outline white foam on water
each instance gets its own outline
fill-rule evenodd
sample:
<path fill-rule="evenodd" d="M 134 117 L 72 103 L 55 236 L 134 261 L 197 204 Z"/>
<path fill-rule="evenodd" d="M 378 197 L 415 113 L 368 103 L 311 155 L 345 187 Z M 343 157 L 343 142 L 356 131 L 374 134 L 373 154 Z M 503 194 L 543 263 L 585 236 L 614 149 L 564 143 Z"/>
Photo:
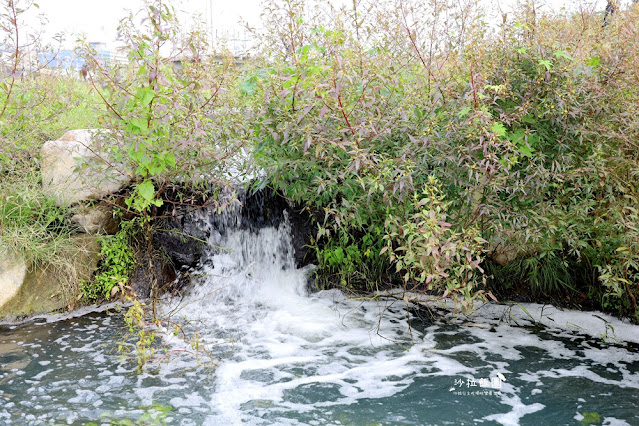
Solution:
<path fill-rule="evenodd" d="M 617 386 L 623 388 L 639 389 L 639 373 L 631 373 L 625 372 L 622 380 L 605 378 L 594 372 L 584 365 L 580 365 L 570 369 L 553 368 L 549 370 L 537 372 L 541 377 L 556 378 L 572 377 L 585 378 L 594 382 L 599 383 Z"/>
<path fill-rule="evenodd" d="M 528 404 L 530 405 L 523 404 L 519 396 L 513 393 L 507 394 L 509 393 L 502 392 L 501 397 L 501 402 L 506 405 L 510 405 L 513 409 L 506 413 L 495 414 L 483 417 L 484 420 L 495 421 L 503 425 L 519 425 L 521 418 L 527 414 L 530 414 L 541 410 L 545 408 L 545 405 L 538 403 Z"/>
<path fill-rule="evenodd" d="M 54 369 L 48 369 L 32 377 L 32 380 L 40 380 L 45 376 L 50 373 L 54 371 Z"/>
<path fill-rule="evenodd" d="M 630 424 L 624 420 L 619 419 L 612 417 L 604 417 L 602 425 L 607 426 L 630 426 Z"/>
<path fill-rule="evenodd" d="M 511 365 L 530 355 L 531 347 L 546 360 L 571 361 L 585 356 L 613 368 L 610 374 L 621 373 L 631 389 L 636 386 L 638 376 L 625 369 L 635 354 L 622 348 L 599 348 L 585 344 L 577 350 L 560 339 L 544 339 L 535 330 L 511 325 L 543 324 L 554 330 L 554 335 L 571 340 L 576 332 L 597 337 L 604 333 L 617 340 L 634 341 L 637 328 L 609 317 L 563 311 L 542 305 L 507 306 L 485 303 L 470 319 L 481 327 L 468 327 L 447 331 L 435 324 L 420 332 L 412 329 L 412 341 L 404 303 L 399 301 L 350 300 L 337 290 L 307 294 L 307 270 L 296 269 L 293 260 L 288 221 L 277 228 L 265 228 L 255 232 L 229 227 L 223 231 L 211 229 L 211 244 L 225 249 L 211 250 L 207 262 L 194 272 L 201 277 L 184 300 L 165 301 L 162 312 L 182 322 L 189 331 L 200 333 L 200 346 L 219 357 L 219 365 L 213 374 L 214 391 L 190 390 L 171 400 L 173 406 L 199 410 L 208 403 L 209 411 L 205 424 L 256 422 L 268 413 L 275 415 L 279 424 L 298 424 L 287 417 L 277 417 L 277 413 L 293 412 L 304 413 L 323 407 L 327 416 L 331 407 L 356 404 L 360 400 L 389 398 L 405 390 L 418 379 L 428 382 L 442 376 L 453 378 L 477 379 L 504 376 L 531 386 L 525 390 L 506 381 L 495 395 L 504 410 L 475 420 L 517 425 L 524 416 L 545 409 L 545 403 L 522 401 L 522 392 L 538 400 L 545 394 L 542 390 L 548 380 L 564 377 L 585 377 L 595 382 L 620 386 L 618 380 L 602 377 L 587 366 L 511 372 Z M 165 367 L 161 373 L 167 383 L 174 371 L 193 365 L 193 357 L 181 357 Z M 190 344 L 166 330 L 165 341 L 176 350 L 191 350 Z M 468 337 L 445 349 L 435 344 L 448 334 L 452 340 L 461 329 Z M 152 401 L 154 390 L 147 388 L 137 394 L 144 401 Z M 315 392 L 331 395 L 314 399 L 305 395 Z"/>
<path fill-rule="evenodd" d="M 99 400 L 99 396 L 96 392 L 89 390 L 79 389 L 75 390 L 77 396 L 69 399 L 68 401 L 71 403 L 93 403 Z"/>
<path fill-rule="evenodd" d="M 444 370 L 473 371 L 439 354 L 428 353 L 434 343 L 413 330 L 414 343 L 410 342 L 404 306 L 399 304 L 347 300 L 339 291 L 323 291 L 309 296 L 306 291 L 308 269 L 295 269 L 287 221 L 278 228 L 265 228 L 255 233 L 231 229 L 226 230 L 225 235 L 217 234 L 215 245 L 231 249 L 213 252 L 208 263 L 200 268 L 199 273 L 203 278 L 183 302 L 168 302 L 163 309 L 196 324 L 203 345 L 212 352 L 224 348 L 232 349 L 232 353 L 221 361 L 215 372 L 215 390 L 209 401 L 218 421 L 243 422 L 242 407 L 252 401 L 268 409 L 304 412 L 320 406 L 354 403 L 363 398 L 385 398 L 406 389 L 424 368 L 436 373 Z M 291 397 L 291 392 L 309 387 L 318 387 L 332 393 L 334 397 L 311 405 Z M 178 402 L 182 406 L 189 404 L 198 405 L 200 395 L 193 394 Z M 167 335 L 165 340 L 177 348 L 187 348 L 177 337 Z"/>
<path fill-rule="evenodd" d="M 585 357 L 594 363 L 606 366 L 607 365 L 611 364 L 617 367 L 623 366 L 629 363 L 637 360 L 637 354 L 636 354 L 621 350 L 617 351 L 613 351 L 608 348 L 587 348 L 582 350 Z"/>
<path fill-rule="evenodd" d="M 553 306 L 533 303 L 525 303 L 509 305 L 490 303 L 477 303 L 476 312 L 470 317 L 475 321 L 492 323 L 500 322 L 526 324 L 540 324 L 553 329 L 565 330 L 572 333 L 576 332 L 615 343 L 630 342 L 639 343 L 639 326 L 631 324 L 628 320 L 622 320 L 597 311 L 591 312 L 584 312 L 558 308 Z"/>

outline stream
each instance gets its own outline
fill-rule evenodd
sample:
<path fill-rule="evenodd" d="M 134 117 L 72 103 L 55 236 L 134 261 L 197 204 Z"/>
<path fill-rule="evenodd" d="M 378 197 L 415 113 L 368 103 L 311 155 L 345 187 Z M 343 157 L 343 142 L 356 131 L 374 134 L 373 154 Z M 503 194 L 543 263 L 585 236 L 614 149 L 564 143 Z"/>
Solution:
<path fill-rule="evenodd" d="M 307 292 L 309 268 L 295 269 L 288 223 L 253 231 L 232 227 L 210 234 L 213 247 L 193 274 L 197 279 L 185 297 L 162 300 L 159 315 L 169 320 L 156 333 L 156 357 L 166 356 L 163 360 L 149 363 L 141 374 L 134 359 L 120 356 L 117 345 L 134 343 L 119 311 L 113 307 L 66 316 L 47 316 L 28 323 L 0 325 L 0 425 L 83 424 L 164 424 L 187 425 L 279 424 L 306 425 L 474 425 L 543 425 L 578 424 L 639 425 L 639 328 L 601 314 L 573 312 L 535 305 L 513 306 L 486 304 L 472 318 L 432 317 L 422 310 L 409 309 L 403 300 L 350 299 L 337 290 Z"/>

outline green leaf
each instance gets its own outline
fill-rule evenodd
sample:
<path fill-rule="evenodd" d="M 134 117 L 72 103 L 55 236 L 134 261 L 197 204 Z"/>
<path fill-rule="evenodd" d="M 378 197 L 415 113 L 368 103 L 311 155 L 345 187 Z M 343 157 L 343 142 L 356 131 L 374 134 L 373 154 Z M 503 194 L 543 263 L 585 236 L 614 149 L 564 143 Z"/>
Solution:
<path fill-rule="evenodd" d="M 526 135 L 523 129 L 519 128 L 514 131 L 508 135 L 508 139 L 514 144 L 519 144 L 525 140 Z"/>
<path fill-rule="evenodd" d="M 146 87 L 138 90 L 137 96 L 140 101 L 140 105 L 143 106 L 147 106 L 150 104 L 153 99 L 155 95 L 153 91 L 148 87 Z"/>
<path fill-rule="evenodd" d="M 507 136 L 506 135 L 506 129 L 504 125 L 502 123 L 498 122 L 494 122 L 491 127 L 490 130 L 494 133 L 501 137 Z"/>
<path fill-rule="evenodd" d="M 574 58 L 569 55 L 564 51 L 560 50 L 557 50 L 553 52 L 553 55 L 558 58 L 564 58 L 572 61 Z"/>
<path fill-rule="evenodd" d="M 517 151 L 524 155 L 528 157 L 532 157 L 532 153 L 534 150 L 533 148 L 529 147 L 525 144 L 521 144 L 517 146 Z"/>
<path fill-rule="evenodd" d="M 458 112 L 458 115 L 460 118 L 463 117 L 469 113 L 470 109 L 470 107 L 466 107 L 464 108 Z"/>
<path fill-rule="evenodd" d="M 137 190 L 138 194 L 145 200 L 149 202 L 153 200 L 155 193 L 155 191 L 153 183 L 151 180 L 147 180 L 142 183 L 138 185 Z"/>
<path fill-rule="evenodd" d="M 586 61 L 586 65 L 587 65 L 591 66 L 595 68 L 599 66 L 600 66 L 601 62 L 599 57 L 593 57 Z"/>
<path fill-rule="evenodd" d="M 532 146 L 532 141 L 538 141 L 537 137 L 533 135 L 526 135 L 523 129 L 518 129 L 512 133 L 508 136 L 509 140 L 516 146 L 516 150 L 520 153 L 528 157 L 532 157 L 532 153 L 536 151 Z"/>
<path fill-rule="evenodd" d="M 171 152 L 167 155 L 166 160 L 166 161 L 171 167 L 175 167 L 176 163 L 176 161 L 175 156 L 173 152 Z"/>
<path fill-rule="evenodd" d="M 550 71 L 552 67 L 552 62 L 549 60 L 541 60 L 537 63 L 545 67 L 547 71 Z"/>
<path fill-rule="evenodd" d="M 252 76 L 247 79 L 241 82 L 240 84 L 240 88 L 243 95 L 251 96 L 255 93 L 257 86 L 257 85 L 255 81 L 256 79 Z"/>
<path fill-rule="evenodd" d="M 534 318 L 530 313 L 524 306 L 519 303 L 516 303 L 516 305 L 520 307 L 525 314 L 534 322 L 532 323 L 536 323 L 535 319 Z"/>
<path fill-rule="evenodd" d="M 140 131 L 144 133 L 148 132 L 148 121 L 142 118 L 136 117 L 130 120 L 130 124 L 132 125 Z"/>

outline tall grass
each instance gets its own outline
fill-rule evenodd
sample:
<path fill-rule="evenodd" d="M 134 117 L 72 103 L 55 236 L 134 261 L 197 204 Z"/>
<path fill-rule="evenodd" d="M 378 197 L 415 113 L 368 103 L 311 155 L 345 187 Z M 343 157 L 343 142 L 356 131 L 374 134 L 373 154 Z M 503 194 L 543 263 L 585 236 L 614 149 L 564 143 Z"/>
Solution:
<path fill-rule="evenodd" d="M 28 168 L 39 167 L 39 151 L 44 142 L 57 139 L 68 130 L 82 128 L 94 128 L 99 126 L 97 110 L 100 106 L 94 93 L 86 82 L 67 76 L 37 75 L 23 78 L 17 81 L 3 117 L 0 120 L 0 174 L 23 167 Z"/>
<path fill-rule="evenodd" d="M 71 291 L 70 284 L 76 281 L 78 271 L 74 266 L 74 258 L 87 250 L 86 242 L 73 236 L 78 230 L 68 219 L 69 213 L 65 208 L 57 206 L 52 196 L 43 191 L 40 172 L 40 150 L 45 141 L 57 139 L 68 130 L 79 128 L 92 128 L 98 125 L 94 99 L 88 85 L 71 77 L 61 76 L 38 75 L 17 80 L 11 97 L 0 123 L 0 255 L 10 262 L 22 260 L 31 268 L 53 268 L 59 272 L 58 276 L 63 285 Z"/>

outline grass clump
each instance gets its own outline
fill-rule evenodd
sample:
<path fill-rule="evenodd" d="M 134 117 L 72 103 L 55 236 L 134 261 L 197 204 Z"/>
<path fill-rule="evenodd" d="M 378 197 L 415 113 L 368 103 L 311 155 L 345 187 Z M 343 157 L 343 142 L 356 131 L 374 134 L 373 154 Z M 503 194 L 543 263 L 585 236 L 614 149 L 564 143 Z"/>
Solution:
<path fill-rule="evenodd" d="M 488 283 L 498 295 L 506 295 L 510 291 L 520 290 L 524 287 L 528 287 L 529 291 L 535 296 L 554 297 L 575 293 L 577 285 L 576 279 L 577 275 L 573 273 L 570 262 L 564 259 L 556 257 L 553 253 L 545 256 L 541 255 L 533 255 L 520 257 L 502 266 L 490 262 L 486 263 L 487 272 L 490 277 Z"/>
<path fill-rule="evenodd" d="M 91 268 L 94 263 L 96 246 L 93 240 L 77 234 L 76 226 L 68 220 L 66 210 L 56 204 L 54 198 L 41 190 L 38 172 L 32 169 L 25 174 L 19 174 L 15 172 L 6 173 L 0 187 L 0 256 L 11 262 L 23 262 L 30 271 L 36 271 L 44 277 L 55 277 L 56 282 L 51 288 L 60 288 L 60 299 L 71 306 L 75 305 L 79 290 L 80 283 L 90 279 Z"/>
<path fill-rule="evenodd" d="M 40 183 L 39 173 L 35 169 L 27 170 L 22 169 L 5 173 L 0 188 L 0 249 L 14 254 L 21 257 L 30 264 L 36 264 L 55 263 L 62 253 L 70 249 L 69 240 L 75 229 L 65 220 L 66 210 L 56 204 L 54 198 L 43 192 Z"/>

